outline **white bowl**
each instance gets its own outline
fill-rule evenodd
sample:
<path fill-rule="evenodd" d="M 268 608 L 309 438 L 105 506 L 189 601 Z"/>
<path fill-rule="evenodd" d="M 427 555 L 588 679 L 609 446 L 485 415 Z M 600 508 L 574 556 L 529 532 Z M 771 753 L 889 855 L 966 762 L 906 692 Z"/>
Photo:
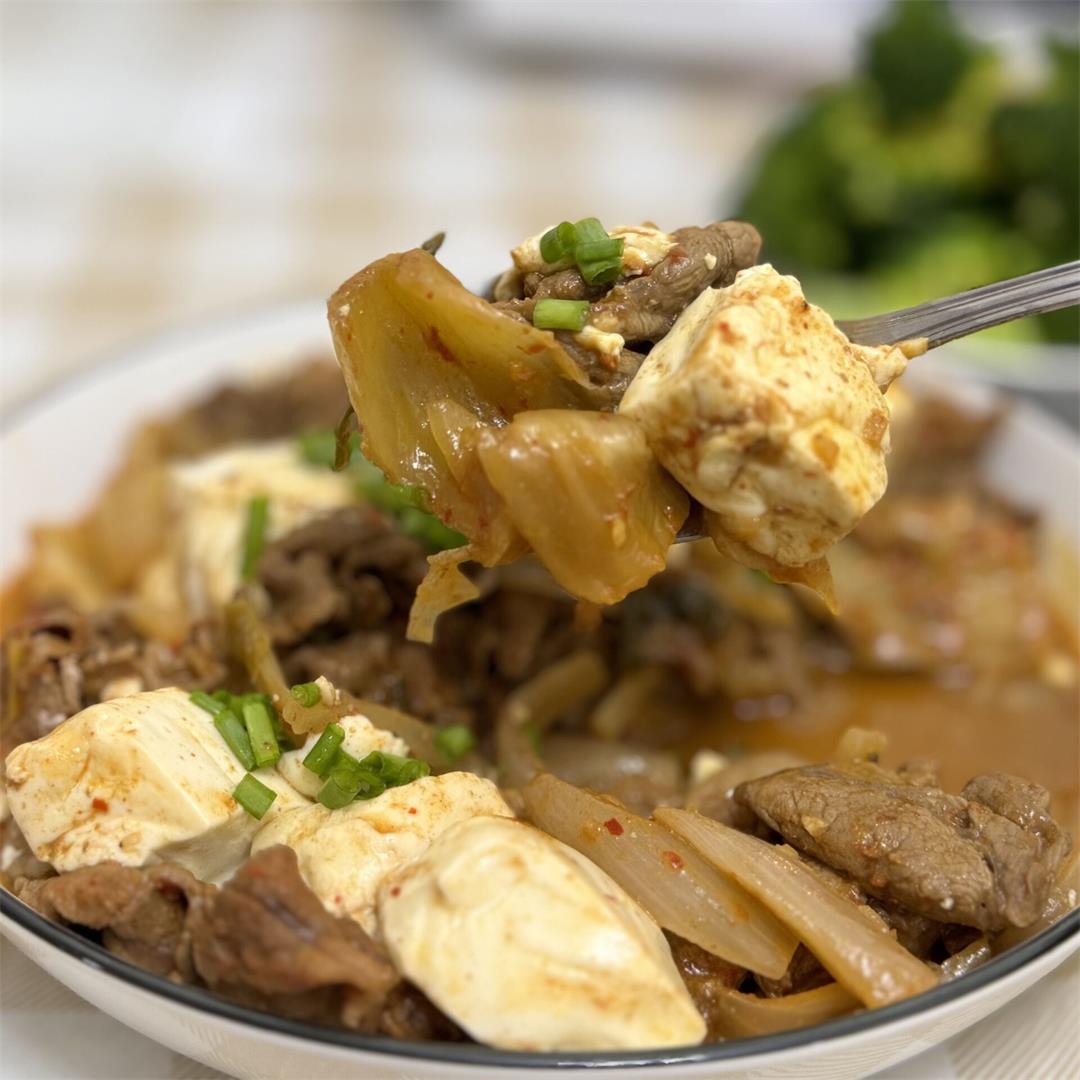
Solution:
<path fill-rule="evenodd" d="M 637 1074 L 679 1080 L 718 1076 L 830 1078 L 860 1077 L 927 1050 L 997 1010 L 1080 948 L 1080 911 L 967 976 L 899 1004 L 800 1031 L 672 1051 L 587 1055 L 517 1054 L 471 1045 L 409 1043 L 319 1028 L 234 1005 L 195 987 L 179 986 L 123 962 L 71 930 L 52 924 L 0 889 L 0 931 L 37 964 L 104 1012 L 172 1049 L 240 1078 L 352 1077 L 367 1080 L 447 1078 L 539 1079 L 599 1067 L 608 1075 Z M 176 408 L 227 379 L 247 378 L 281 368 L 314 351 L 329 352 L 323 305 L 311 303 L 221 321 L 160 338 L 40 393 L 4 418 L 0 442 L 5 513 L 0 518 L 0 558 L 6 576 L 24 554 L 27 529 L 33 522 L 70 519 L 94 498 L 132 428 L 144 417 Z M 1010 411 L 986 460 L 986 480 L 1018 503 L 1044 515 L 1074 548 L 1080 547 L 1080 457 L 1074 437 L 1050 417 L 1027 405 Z M 951 390 L 980 408 L 990 392 L 985 386 L 950 384 Z M 913 389 L 944 382 L 929 360 L 908 381 Z"/>

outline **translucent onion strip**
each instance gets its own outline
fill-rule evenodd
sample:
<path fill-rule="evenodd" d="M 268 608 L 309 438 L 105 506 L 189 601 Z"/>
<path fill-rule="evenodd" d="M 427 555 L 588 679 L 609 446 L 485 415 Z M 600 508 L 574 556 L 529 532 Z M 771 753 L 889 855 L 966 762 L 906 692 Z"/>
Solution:
<path fill-rule="evenodd" d="M 542 829 L 572 847 L 600 866 L 664 927 L 732 963 L 776 979 L 785 972 L 796 947 L 796 939 L 762 904 L 710 866 L 692 847 L 656 823 L 635 815 L 614 803 L 546 774 L 537 775 L 523 790 L 527 816 Z"/>
<path fill-rule="evenodd" d="M 709 1007 L 710 1034 L 724 1038 L 738 1038 L 760 1036 L 793 1029 L 809 1027 L 851 1013 L 860 1007 L 860 1002 L 837 982 L 825 986 L 776 998 L 764 998 L 721 987 L 714 988 Z"/>
<path fill-rule="evenodd" d="M 507 787 L 521 787 L 543 768 L 537 748 L 538 741 L 544 730 L 561 715 L 595 697 L 609 681 L 608 668 L 599 654 L 589 651 L 581 651 L 557 661 L 510 694 L 501 707 L 496 726 L 496 751 L 502 782 Z"/>
<path fill-rule="evenodd" d="M 836 980 L 867 1006 L 876 1007 L 906 998 L 936 985 L 936 974 L 888 935 L 867 922 L 855 905 L 842 899 L 805 867 L 775 849 L 773 845 L 730 828 L 694 812 L 664 808 L 656 811 L 656 819 L 690 844 L 720 870 L 729 875 L 764 904 L 798 936 Z"/>

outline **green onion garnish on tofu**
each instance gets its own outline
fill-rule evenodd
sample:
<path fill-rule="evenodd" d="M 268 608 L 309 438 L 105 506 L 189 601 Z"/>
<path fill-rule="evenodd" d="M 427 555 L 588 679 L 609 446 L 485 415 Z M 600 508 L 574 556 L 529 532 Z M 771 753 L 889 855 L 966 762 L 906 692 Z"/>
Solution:
<path fill-rule="evenodd" d="M 256 761 L 249 735 L 237 709 L 233 707 L 233 696 L 226 691 L 218 691 L 213 695 L 200 691 L 195 691 L 189 696 L 192 702 L 209 713 L 213 718 L 213 724 L 233 754 L 247 771 L 256 768 Z"/>
<path fill-rule="evenodd" d="M 256 759 L 248 732 L 242 720 L 232 709 L 223 709 L 213 720 L 213 724 L 233 754 L 248 772 L 257 767 Z"/>
<path fill-rule="evenodd" d="M 584 280 L 590 285 L 614 283 L 622 271 L 622 257 L 624 242 L 622 238 L 608 237 L 602 240 L 589 241 L 579 243 L 576 249 L 576 257 L 579 269 Z"/>
<path fill-rule="evenodd" d="M 583 218 L 575 223 L 575 258 L 578 248 L 583 244 L 608 239 L 608 233 L 597 217 Z"/>
<path fill-rule="evenodd" d="M 222 701 L 220 697 L 211 695 L 201 690 L 193 691 L 189 696 L 191 701 L 195 704 L 215 717 L 228 709 L 228 701 Z"/>
<path fill-rule="evenodd" d="M 233 791 L 233 798 L 248 814 L 260 821 L 278 795 L 275 791 L 264 784 L 249 771 Z"/>
<path fill-rule="evenodd" d="M 243 719 L 251 745 L 257 768 L 273 764 L 281 758 L 281 750 L 274 732 L 274 726 L 269 707 L 262 701 L 245 701 L 242 706 Z"/>
<path fill-rule="evenodd" d="M 348 763 L 342 762 L 335 765 L 330 771 L 317 795 L 317 800 L 329 809 L 343 808 L 354 800 L 359 792 L 362 779 L 359 769 L 351 767 Z M 349 759 L 356 764 L 355 759 Z"/>
<path fill-rule="evenodd" d="M 241 577 L 243 581 L 248 582 L 254 579 L 259 559 L 263 550 L 269 515 L 269 499 L 265 496 L 256 496 L 249 501 L 243 538 L 241 568 Z"/>
<path fill-rule="evenodd" d="M 589 306 L 589 301 L 564 300 L 549 298 L 538 300 L 533 311 L 533 325 L 540 329 L 576 331 L 582 330 L 586 323 Z"/>
<path fill-rule="evenodd" d="M 451 764 L 455 763 L 471 751 L 475 745 L 475 737 L 469 728 L 461 724 L 456 724 L 439 729 L 435 732 L 433 740 L 436 750 Z"/>
<path fill-rule="evenodd" d="M 314 745 L 304 758 L 302 763 L 305 768 L 322 778 L 326 778 L 334 763 L 344 739 L 344 730 L 340 725 L 331 723 L 323 731 Z"/>
<path fill-rule="evenodd" d="M 360 782 L 356 798 L 362 800 L 368 800 L 376 797 L 384 792 L 389 785 L 385 782 L 383 778 L 367 769 L 361 768 L 357 774 Z"/>
<path fill-rule="evenodd" d="M 541 258 L 547 263 L 557 263 L 567 257 L 573 256 L 577 238 L 576 228 L 570 221 L 564 221 L 542 235 L 539 246 Z"/>
<path fill-rule="evenodd" d="M 403 786 L 421 778 L 430 775 L 430 767 L 426 761 L 416 758 L 407 758 L 397 772 L 395 782 L 392 786 Z"/>
<path fill-rule="evenodd" d="M 378 777 L 386 787 L 397 787 L 430 774 L 430 768 L 426 762 L 420 759 L 409 758 L 380 751 L 372 751 L 359 763 L 360 767 Z"/>
<path fill-rule="evenodd" d="M 290 692 L 293 698 L 305 707 L 309 708 L 319 703 L 322 697 L 321 691 L 317 683 L 313 682 L 296 684 L 292 686 Z"/>

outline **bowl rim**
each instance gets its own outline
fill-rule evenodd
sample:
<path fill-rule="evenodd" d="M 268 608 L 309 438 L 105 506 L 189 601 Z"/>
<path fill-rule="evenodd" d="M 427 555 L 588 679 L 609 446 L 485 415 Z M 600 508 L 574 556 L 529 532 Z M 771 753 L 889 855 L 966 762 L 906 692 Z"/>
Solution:
<path fill-rule="evenodd" d="M 902 1023 L 938 1006 L 955 1002 L 1013 973 L 1072 938 L 1080 939 L 1080 907 L 1070 912 L 1059 921 L 972 972 L 900 1002 L 801 1029 L 709 1044 L 618 1052 L 542 1052 L 505 1050 L 472 1043 L 415 1042 L 321 1026 L 236 1004 L 202 987 L 175 983 L 116 956 L 72 928 L 52 922 L 0 886 L 0 929 L 6 919 L 60 952 L 92 968 L 176 1004 L 277 1035 L 390 1057 L 479 1068 L 560 1069 L 690 1066 L 746 1058 L 800 1048 L 835 1039 L 864 1034 L 892 1023 Z M 93 382 L 185 346 L 258 330 L 272 320 L 293 321 L 316 313 L 324 302 L 309 298 L 286 303 L 263 305 L 188 321 L 141 336 L 125 345 L 105 351 L 80 369 L 43 380 L 0 408 L 0 437 L 6 437 L 41 410 Z M 1075 441 L 1075 433 L 1044 412 L 1046 422 Z"/>
<path fill-rule="evenodd" d="M 541 1052 L 505 1050 L 474 1043 L 414 1042 L 378 1035 L 368 1035 L 284 1017 L 229 1001 L 202 987 L 177 983 L 121 959 L 69 927 L 51 921 L 0 887 L 0 914 L 38 939 L 86 965 L 177 1004 L 278 1035 L 391 1057 L 483 1068 L 552 1069 L 643 1068 L 729 1061 L 798 1048 L 842 1037 L 859 1035 L 894 1022 L 902 1022 L 943 1004 L 955 1002 L 1015 972 L 1074 936 L 1080 938 L 1080 909 L 1074 909 L 1057 922 L 970 972 L 902 1001 L 809 1027 L 767 1035 L 691 1046 L 615 1052 Z"/>

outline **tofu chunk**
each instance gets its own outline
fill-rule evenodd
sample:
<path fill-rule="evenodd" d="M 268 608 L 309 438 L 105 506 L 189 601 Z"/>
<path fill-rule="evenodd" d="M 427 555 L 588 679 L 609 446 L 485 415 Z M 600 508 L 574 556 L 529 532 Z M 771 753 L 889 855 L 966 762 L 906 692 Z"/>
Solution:
<path fill-rule="evenodd" d="M 346 475 L 304 463 L 293 441 L 235 447 L 171 467 L 169 478 L 170 500 L 175 522 L 173 550 L 182 595 L 191 617 L 202 618 L 226 605 L 239 585 L 244 536 L 249 504 L 254 497 L 266 496 L 269 501 L 267 540 L 275 539 L 321 514 L 356 501 L 352 483 Z"/>
<path fill-rule="evenodd" d="M 374 750 L 401 756 L 409 755 L 409 747 L 402 739 L 373 725 L 369 719 L 363 715 L 345 716 L 338 723 L 346 733 L 341 747 L 359 761 Z M 299 792 L 314 799 L 323 783 L 322 779 L 303 766 L 303 760 L 318 740 L 320 733 L 312 733 L 300 748 L 284 753 L 275 766 L 285 780 Z"/>
<path fill-rule="evenodd" d="M 7 757 L 6 772 L 10 810 L 35 856 L 62 872 L 112 859 L 131 867 L 166 860 L 176 861 L 204 880 L 215 881 L 228 876 L 248 854 L 251 839 L 261 824 L 237 804 L 231 794 L 246 772 L 215 729 L 210 714 L 191 702 L 187 692 L 170 688 L 121 697 L 94 705 L 69 718 L 44 737 L 16 747 Z M 307 803 L 270 768 L 255 774 L 278 793 L 263 823 L 287 809 Z"/>
<path fill-rule="evenodd" d="M 764 264 L 740 272 L 730 287 L 706 290 L 684 311 L 669 334 L 654 347 L 627 390 L 619 410 L 641 423 L 659 460 L 713 516 L 713 521 L 728 537 L 784 566 L 800 567 L 818 558 L 850 531 L 885 492 L 890 410 L 882 389 L 903 370 L 908 358 L 899 347 L 852 345 L 823 310 L 807 302 L 797 281 Z"/>
<path fill-rule="evenodd" d="M 387 791 L 374 799 L 357 801 L 334 811 L 317 804 L 279 815 L 256 835 L 251 853 L 279 843 L 294 849 L 303 879 L 334 915 L 352 917 L 370 933 L 376 933 L 375 906 L 377 890 L 384 878 L 424 852 L 435 837 L 457 822 L 478 814 L 514 816 L 493 783 L 466 771 L 426 777 Z"/>
<path fill-rule="evenodd" d="M 608 875 L 576 851 L 531 826 L 503 817 L 473 817 L 444 832 L 421 857 L 386 881 L 380 891 L 378 911 L 382 936 L 397 969 L 479 1042 L 503 1048 L 536 1051 L 623 1050 L 695 1044 L 704 1038 L 706 1027 L 671 959 L 667 942 L 658 926 Z"/>

